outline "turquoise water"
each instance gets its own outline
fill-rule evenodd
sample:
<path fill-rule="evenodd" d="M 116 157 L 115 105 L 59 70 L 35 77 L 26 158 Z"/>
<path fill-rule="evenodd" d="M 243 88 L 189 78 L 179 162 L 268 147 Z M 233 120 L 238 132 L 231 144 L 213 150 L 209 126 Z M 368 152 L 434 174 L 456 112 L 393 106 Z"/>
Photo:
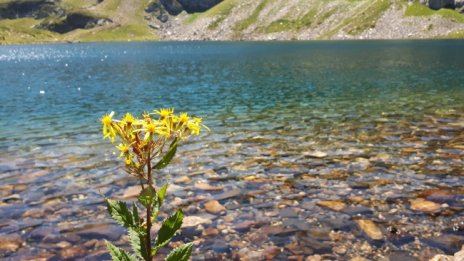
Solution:
<path fill-rule="evenodd" d="M 76 242 L 103 237 L 85 232 L 89 225 L 109 227 L 112 223 L 103 210 L 99 191 L 108 196 L 122 195 L 126 187 L 136 183 L 122 172 L 111 144 L 101 140 L 99 118 L 112 110 L 120 116 L 127 111 L 137 113 L 163 107 L 171 107 L 202 117 L 212 131 L 184 145 L 173 165 L 160 175 L 160 179 L 175 180 L 186 173 L 200 173 L 185 184 L 179 181 L 175 197 L 216 196 L 220 193 L 195 190 L 193 184 L 200 181 L 223 186 L 225 191 L 236 189 L 261 192 L 252 198 L 234 197 L 221 200 L 235 220 L 230 227 L 245 220 L 263 220 L 240 235 L 246 238 L 265 224 L 282 222 L 285 229 L 301 223 L 308 227 L 296 229 L 309 232 L 314 227 L 336 229 L 329 221 L 338 215 L 347 226 L 335 230 L 352 231 L 359 242 L 366 239 L 354 222 L 360 216 L 376 221 L 384 231 L 393 224 L 401 224 L 408 235 L 418 236 L 425 247 L 449 253 L 455 250 L 452 245 L 438 246 L 428 241 L 431 235 L 445 235 L 460 218 L 463 200 L 464 137 L 464 41 L 379 41 L 354 42 L 240 43 L 131 43 L 0 46 L 0 186 L 3 190 L 0 208 L 0 236 L 19 234 L 28 244 L 14 253 L 4 254 L 14 259 L 37 254 L 42 251 L 59 258 L 62 249 L 36 235 L 40 228 L 57 237 L 77 233 Z M 433 189 L 440 189 L 452 196 L 436 201 L 443 205 L 440 212 L 426 213 L 411 210 L 407 201 Z M 206 240 L 198 248 L 197 255 L 218 255 L 224 251 L 229 259 L 241 248 L 229 244 L 235 236 L 219 234 L 227 251 Z M 335 212 L 317 205 L 318 200 L 340 199 L 352 207 L 364 206 L 372 211 L 367 213 Z M 253 249 L 258 250 L 264 245 L 287 243 L 295 239 L 296 231 L 276 239 L 271 236 Z M 267 215 L 267 211 L 289 207 L 299 208 L 297 216 Z M 383 253 L 392 241 L 385 236 L 384 243 L 373 245 L 374 253 Z M 312 207 L 307 209 L 286 199 L 285 195 L 299 194 L 299 201 Z M 211 228 L 228 223 L 220 217 L 207 217 L 212 219 Z M 88 257 L 103 246 L 86 247 L 82 255 Z M 384 215 L 397 208 L 397 217 L 379 219 L 379 213 Z M 407 242 L 397 248 L 413 253 L 413 243 Z M 370 200 L 364 204 L 349 201 L 356 195 Z M 199 201 L 191 215 L 205 215 Z M 327 254 L 337 244 L 327 240 Z M 277 257 L 283 259 L 292 253 L 285 250 Z M 40 213 L 31 216 L 24 213 L 32 209 Z M 307 247 L 315 254 L 319 251 L 308 243 Z M 348 253 L 335 255 L 345 259 L 352 254 Z M 297 183 L 286 188 L 287 179 Z M 123 246 L 125 240 L 115 235 Z M 260 205 L 272 204 L 270 209 Z"/>

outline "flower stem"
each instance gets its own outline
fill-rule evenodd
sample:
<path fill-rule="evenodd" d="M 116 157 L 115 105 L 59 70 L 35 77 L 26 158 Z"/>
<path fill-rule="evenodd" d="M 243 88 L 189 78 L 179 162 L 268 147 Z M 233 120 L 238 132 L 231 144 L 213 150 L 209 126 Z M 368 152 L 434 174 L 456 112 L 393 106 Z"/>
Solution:
<path fill-rule="evenodd" d="M 151 261 L 152 260 L 151 247 L 151 229 L 152 225 L 151 218 L 152 206 L 150 203 L 147 208 L 147 230 L 146 241 L 147 257 L 148 257 L 147 261 Z M 150 153 L 148 153 L 147 172 L 148 186 L 152 188 L 152 181 L 151 164 Z"/>

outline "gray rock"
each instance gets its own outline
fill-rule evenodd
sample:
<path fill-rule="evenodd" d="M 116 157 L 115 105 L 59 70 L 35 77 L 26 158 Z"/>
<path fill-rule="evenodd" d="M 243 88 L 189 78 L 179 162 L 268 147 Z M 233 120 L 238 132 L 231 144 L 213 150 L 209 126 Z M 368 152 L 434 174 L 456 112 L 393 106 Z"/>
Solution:
<path fill-rule="evenodd" d="M 422 240 L 424 243 L 432 247 L 434 247 L 440 249 L 445 252 L 445 254 L 451 255 L 460 250 L 461 246 L 464 245 L 464 236 L 462 236 L 451 234 L 444 234 L 440 236 L 423 239 Z"/>
<path fill-rule="evenodd" d="M 458 8 L 462 6 L 464 1 L 460 0 L 420 0 L 420 3 L 427 6 L 432 9 L 437 10 L 443 8 Z"/>
<path fill-rule="evenodd" d="M 410 255 L 408 252 L 404 251 L 395 251 L 397 252 L 393 252 L 388 256 L 388 260 L 391 261 L 417 261 L 418 259 Z"/>
<path fill-rule="evenodd" d="M 221 2 L 223 0 L 205 0 L 201 1 L 181 0 L 160 0 L 159 3 L 155 1 L 147 7 L 146 11 L 150 13 L 158 13 L 162 14 L 165 9 L 169 14 L 175 16 L 179 14 L 184 11 L 190 13 L 203 12 L 211 8 Z M 159 5 L 160 2 L 162 6 Z"/>
<path fill-rule="evenodd" d="M 221 0 L 204 0 L 200 1 L 182 0 L 178 0 L 178 1 L 182 6 L 186 12 L 190 13 L 201 12 L 205 11 L 211 8 L 221 2 L 223 1 Z"/>
<path fill-rule="evenodd" d="M 184 9 L 182 5 L 176 0 L 160 0 L 160 2 L 165 8 L 168 13 L 172 15 L 177 15 L 181 13 Z"/>

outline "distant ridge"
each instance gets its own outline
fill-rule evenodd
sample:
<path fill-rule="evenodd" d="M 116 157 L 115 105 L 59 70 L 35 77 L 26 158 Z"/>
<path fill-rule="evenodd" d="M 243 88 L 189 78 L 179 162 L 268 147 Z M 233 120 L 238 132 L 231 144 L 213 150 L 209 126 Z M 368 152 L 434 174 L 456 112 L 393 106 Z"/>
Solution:
<path fill-rule="evenodd" d="M 291 40 L 346 39 L 403 39 L 426 38 L 464 38 L 464 15 L 457 10 L 447 9 L 432 10 L 416 1 L 400 0 L 250 0 L 207 0 L 194 2 L 186 0 L 0 0 L 0 44 L 15 43 L 66 42 L 164 40 Z M 429 4 L 434 0 L 420 0 Z"/>

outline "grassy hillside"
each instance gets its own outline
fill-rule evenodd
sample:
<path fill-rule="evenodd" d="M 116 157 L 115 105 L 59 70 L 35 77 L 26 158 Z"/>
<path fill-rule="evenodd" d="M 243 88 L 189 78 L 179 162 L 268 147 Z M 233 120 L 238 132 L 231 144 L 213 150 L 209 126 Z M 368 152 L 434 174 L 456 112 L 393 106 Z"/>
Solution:
<path fill-rule="evenodd" d="M 145 13 L 144 10 L 150 0 L 105 0 L 97 5 L 95 0 L 62 0 L 58 5 L 68 13 L 84 13 L 89 16 L 97 18 L 105 18 L 111 20 L 109 23 L 89 29 L 78 29 L 62 34 L 42 29 L 38 29 L 37 26 L 44 23 L 51 23 L 58 22 L 62 18 L 53 16 L 42 19 L 23 18 L 19 19 L 6 19 L 0 20 L 0 43 L 19 43 L 42 42 L 63 42 L 86 41 L 117 41 L 154 40 L 158 39 L 156 32 L 151 30 L 144 18 Z M 11 2 L 7 0 L 0 0 L 4 3 Z"/>
<path fill-rule="evenodd" d="M 464 30 L 464 15 L 453 10 L 445 9 L 435 11 L 416 3 L 411 4 L 406 0 L 236 0 L 225 0 L 209 10 L 202 13 L 188 14 L 184 12 L 177 17 L 170 17 L 166 24 L 152 18 L 150 27 L 145 9 L 151 0 L 105 0 L 98 4 L 96 0 L 62 0 L 58 6 L 69 14 L 82 13 L 91 18 L 102 19 L 106 22 L 92 28 L 81 28 L 63 33 L 59 33 L 44 29 L 39 29 L 42 25 L 63 23 L 63 16 L 52 16 L 40 19 L 27 18 L 11 19 L 0 19 L 0 43 L 60 42 L 75 41 L 129 41 L 167 39 L 180 40 L 193 40 L 212 39 L 225 40 L 244 39 L 249 40 L 288 39 L 316 39 L 403 38 L 462 38 Z M 14 1 L 20 0 L 0 0 L 0 5 Z"/>
<path fill-rule="evenodd" d="M 187 26 L 196 35 L 201 35 L 204 27 L 208 28 L 207 33 L 203 34 L 206 38 L 221 39 L 315 39 L 361 38 L 416 38 L 455 37 L 461 35 L 464 28 L 464 15 L 453 10 L 445 9 L 434 11 L 416 2 L 412 4 L 405 0 L 293 0 L 289 1 L 277 0 L 224 0 L 223 2 L 202 14 L 186 15 L 183 26 Z M 390 32 L 396 28 L 388 28 L 389 23 L 395 26 L 399 30 L 406 28 L 404 33 L 392 37 Z M 370 37 L 369 31 L 377 32 L 376 37 Z M 385 37 L 381 37 L 384 30 Z M 185 39 L 191 35 L 187 33 Z"/>

